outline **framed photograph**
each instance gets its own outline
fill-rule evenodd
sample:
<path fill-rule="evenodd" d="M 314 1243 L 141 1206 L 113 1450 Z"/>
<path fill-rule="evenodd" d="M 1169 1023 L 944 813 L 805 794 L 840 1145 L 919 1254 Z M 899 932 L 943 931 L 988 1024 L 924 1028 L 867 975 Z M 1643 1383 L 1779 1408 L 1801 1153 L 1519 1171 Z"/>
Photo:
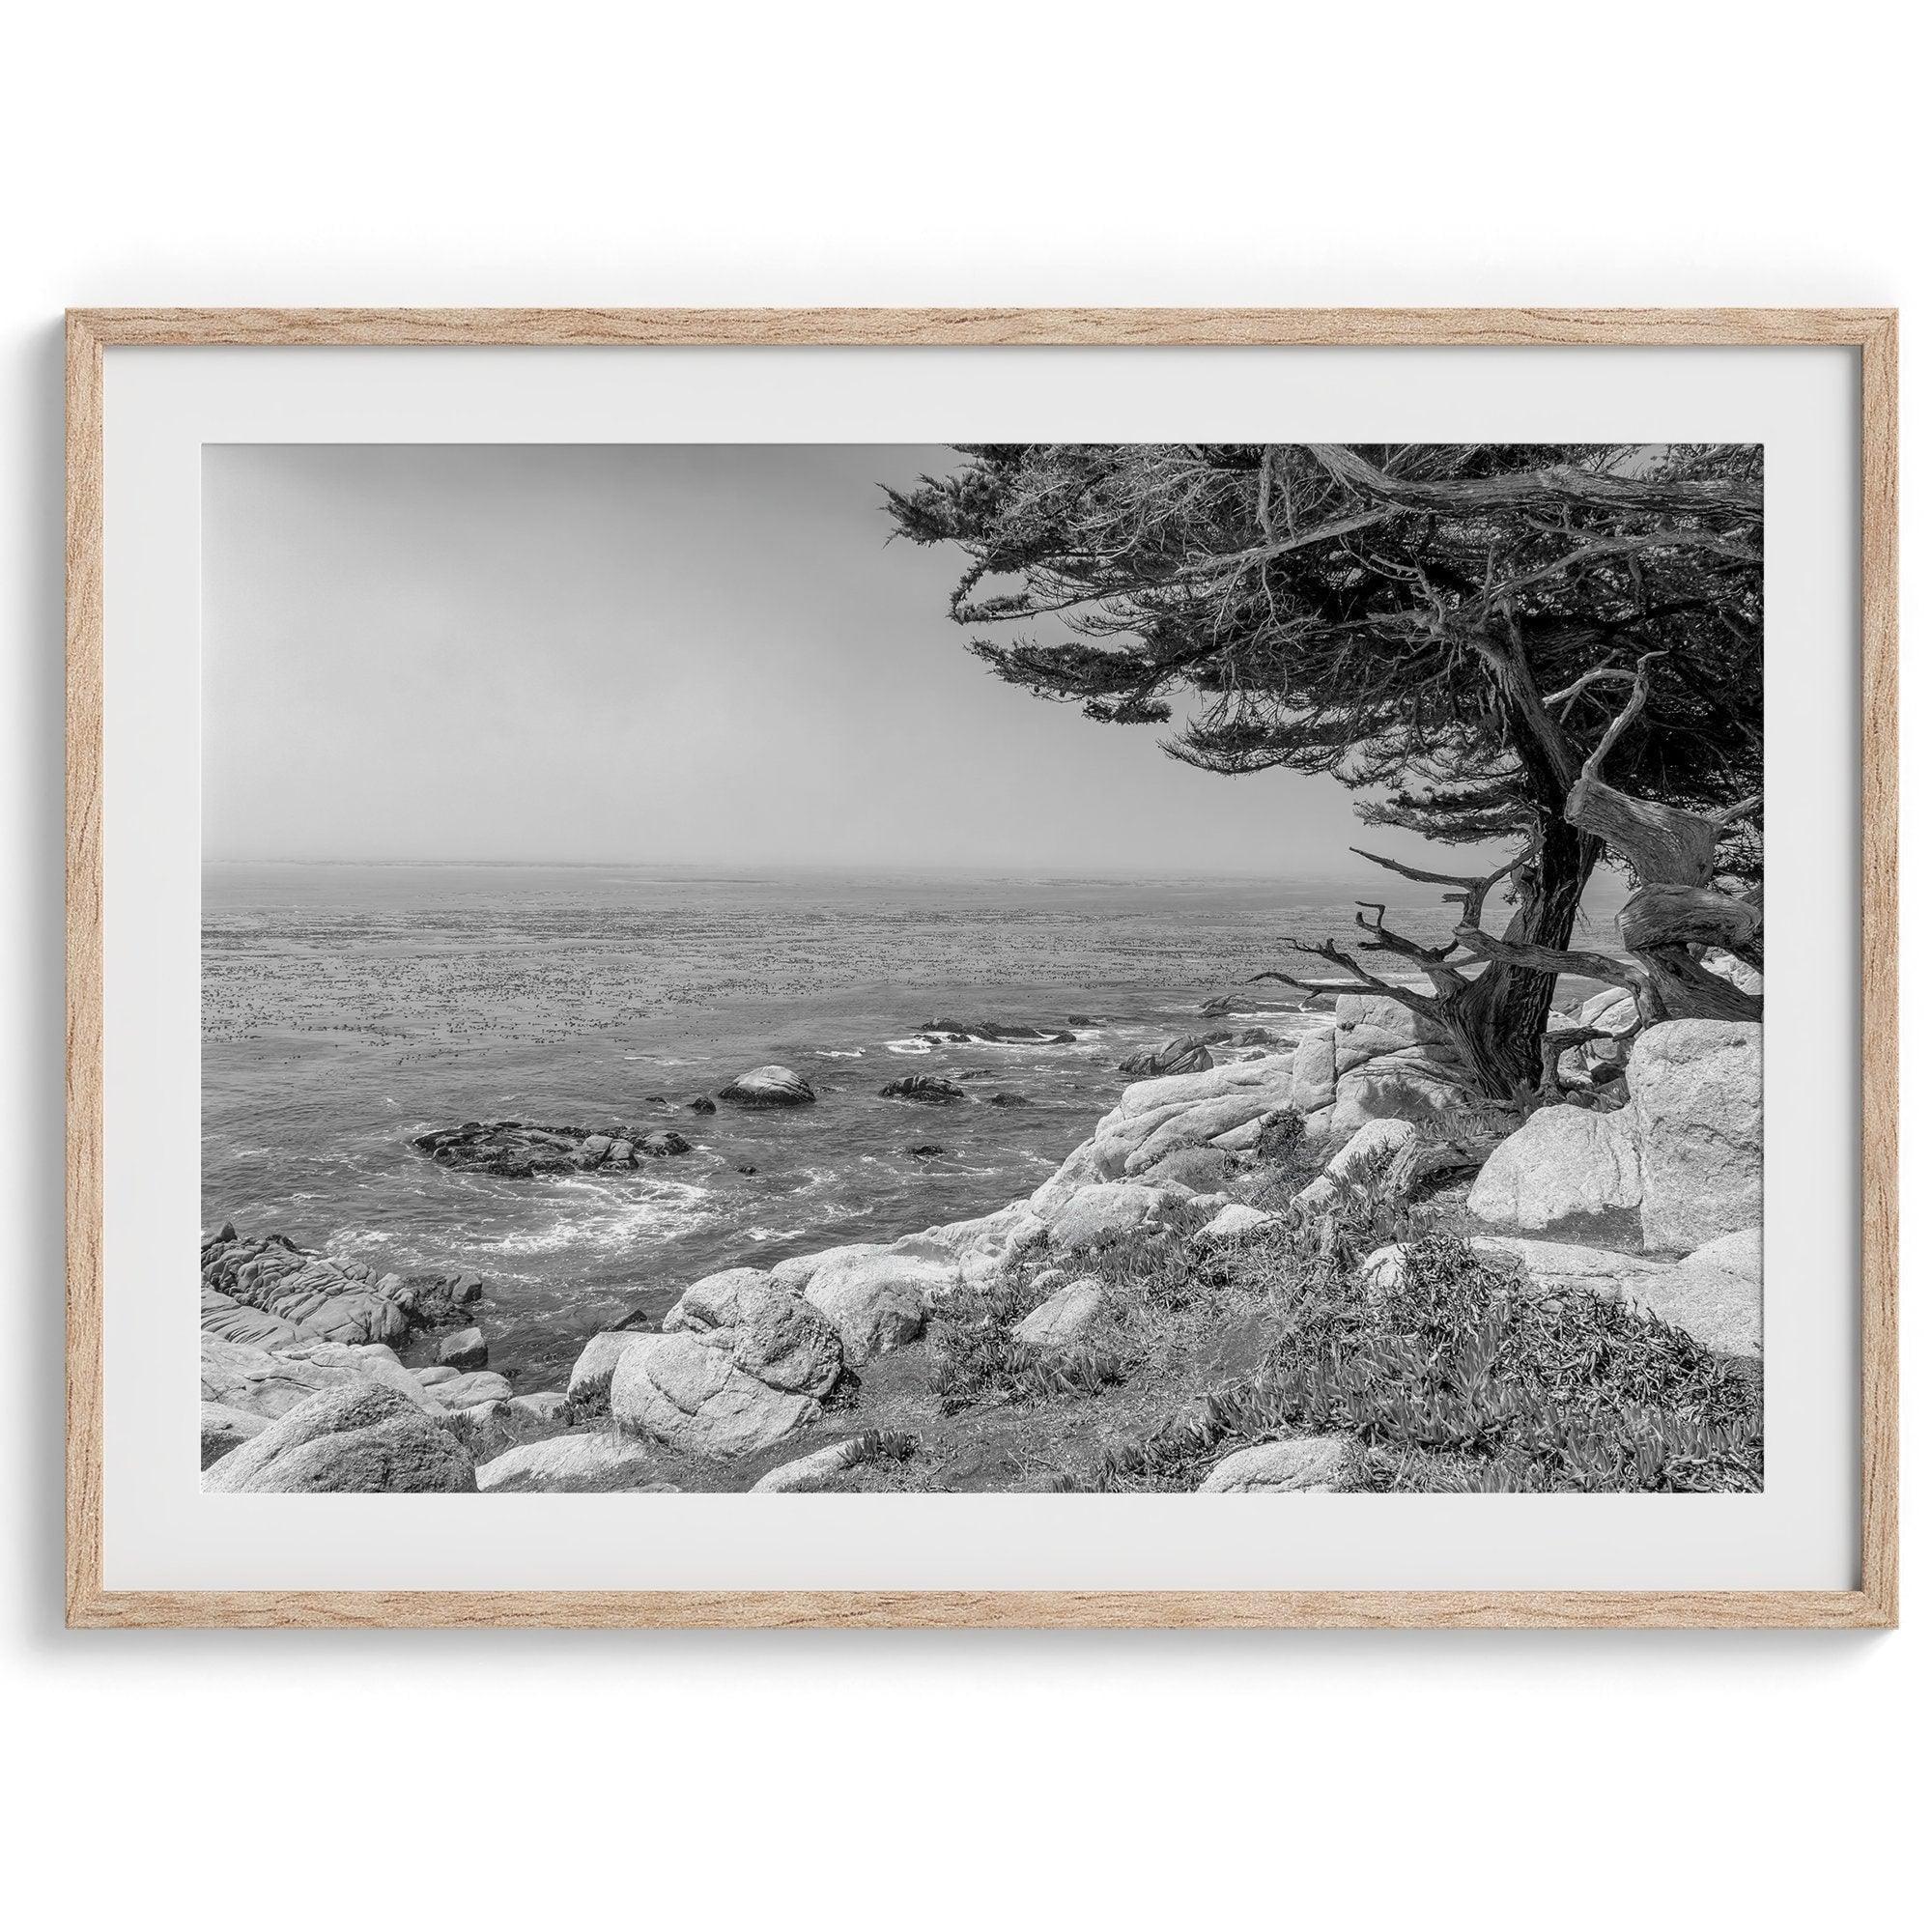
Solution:
<path fill-rule="evenodd" d="M 1882 1626 L 1896 1622 L 1895 318 L 1888 311 L 212 311 L 69 315 L 69 1621 L 75 1625 Z"/>

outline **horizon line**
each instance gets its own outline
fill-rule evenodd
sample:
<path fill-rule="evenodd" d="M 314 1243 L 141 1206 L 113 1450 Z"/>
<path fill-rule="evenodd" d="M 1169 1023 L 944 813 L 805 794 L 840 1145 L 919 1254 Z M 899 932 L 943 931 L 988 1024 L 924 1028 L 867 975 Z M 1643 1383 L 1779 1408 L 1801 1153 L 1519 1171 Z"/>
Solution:
<path fill-rule="evenodd" d="M 1084 862 L 749 859 L 602 859 L 440 857 L 335 857 L 273 855 L 242 856 L 202 854 L 202 867 L 289 866 L 419 868 L 465 867 L 513 869 L 643 869 L 1032 873 L 1048 876 L 1101 874 L 1147 877 L 1251 878 L 1261 880 L 1318 877 L 1341 881 L 1354 874 L 1297 867 L 1265 869 L 1239 867 L 1203 867 L 1175 865 L 1149 867 Z"/>

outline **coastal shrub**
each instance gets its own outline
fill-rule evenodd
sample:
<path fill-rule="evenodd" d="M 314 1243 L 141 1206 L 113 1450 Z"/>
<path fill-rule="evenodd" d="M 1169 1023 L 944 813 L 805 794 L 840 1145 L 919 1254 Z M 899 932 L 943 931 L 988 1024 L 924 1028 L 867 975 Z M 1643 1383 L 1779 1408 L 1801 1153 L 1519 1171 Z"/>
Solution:
<path fill-rule="evenodd" d="M 1015 1337 L 1012 1327 L 1044 1297 L 1031 1291 L 1021 1274 L 1009 1270 L 982 1289 L 961 1289 L 930 1321 L 927 1332 L 933 1389 L 943 1414 L 981 1402 L 1023 1402 L 1059 1396 L 1093 1394 L 1127 1378 L 1131 1365 L 1111 1350 L 1082 1346 L 1045 1353 Z"/>
<path fill-rule="evenodd" d="M 1254 1164 L 1228 1191 L 1236 1199 L 1263 1211 L 1277 1214 L 1287 1211 L 1298 1194 L 1321 1173 L 1331 1150 L 1326 1143 L 1312 1140 L 1305 1134 L 1305 1122 L 1301 1132 L 1289 1130 L 1265 1156 L 1258 1147 Z"/>
<path fill-rule="evenodd" d="M 1263 1117 L 1260 1133 L 1254 1151 L 1258 1161 L 1277 1165 L 1290 1161 L 1305 1138 L 1306 1118 L 1298 1109 L 1289 1107 L 1275 1110 Z"/>
<path fill-rule="evenodd" d="M 1223 1251 L 1200 1247 L 1159 1233 L 1135 1233 L 1113 1240 L 1094 1250 L 1083 1264 L 1083 1271 L 1117 1293 L 1115 1298 L 1130 1298 L 1162 1315 L 1186 1308 L 1228 1278 Z"/>
<path fill-rule="evenodd" d="M 1254 1376 L 1199 1400 L 1137 1442 L 1111 1450 L 1097 1468 L 1097 1487 L 1110 1490 L 1194 1489 L 1211 1462 L 1241 1444 L 1297 1434 L 1350 1432 L 1373 1450 L 1364 1488 L 1642 1492 L 1754 1490 L 1762 1484 L 1762 1382 L 1755 1367 L 1715 1355 L 1655 1317 L 1585 1289 L 1526 1282 L 1513 1263 L 1479 1254 L 1460 1239 L 1431 1235 L 1413 1244 L 1404 1283 L 1370 1293 L 1332 1266 L 1298 1260 L 1284 1243 L 1259 1262 L 1288 1276 L 1289 1319 Z"/>

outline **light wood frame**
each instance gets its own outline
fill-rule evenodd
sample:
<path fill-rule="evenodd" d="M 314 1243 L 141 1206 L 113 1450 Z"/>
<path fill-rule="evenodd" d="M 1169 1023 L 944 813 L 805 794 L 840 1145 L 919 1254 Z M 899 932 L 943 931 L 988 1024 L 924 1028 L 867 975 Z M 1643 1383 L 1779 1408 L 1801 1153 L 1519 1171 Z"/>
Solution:
<path fill-rule="evenodd" d="M 73 1627 L 1824 1627 L 1837 1630 L 1895 1626 L 1897 1619 L 1897 315 L 1889 309 L 164 309 L 71 310 L 67 317 L 67 1622 Z M 1838 346 L 1860 352 L 1862 383 L 1863 1010 L 1861 1535 L 1861 1587 L 1845 1591 L 1027 1591 L 1028 1592 L 110 1591 L 103 1583 L 102 572 L 103 352 L 121 346 L 720 345 Z"/>

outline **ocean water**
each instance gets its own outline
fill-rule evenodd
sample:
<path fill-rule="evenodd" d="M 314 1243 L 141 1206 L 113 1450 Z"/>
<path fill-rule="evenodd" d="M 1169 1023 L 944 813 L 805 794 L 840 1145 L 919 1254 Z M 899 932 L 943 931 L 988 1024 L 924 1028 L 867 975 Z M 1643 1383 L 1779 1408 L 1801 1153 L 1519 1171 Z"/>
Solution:
<path fill-rule="evenodd" d="M 557 1385 L 586 1335 L 636 1309 L 658 1316 L 689 1282 L 725 1265 L 761 1264 L 844 1241 L 880 1239 L 995 1208 L 1031 1190 L 1087 1135 L 1125 1084 L 1117 1065 L 1132 1048 L 1203 1026 L 1267 1025 L 1290 1037 L 1321 1022 L 1293 988 L 1243 983 L 1266 966 L 1328 975 L 1282 943 L 1345 931 L 1354 909 L 1345 891 L 1261 880 L 529 866 L 210 865 L 204 874 L 203 1214 L 394 1269 L 466 1267 L 484 1275 L 493 1361 L 526 1388 Z M 678 1127 L 694 1151 L 622 1174 L 515 1180 L 450 1173 L 412 1151 L 410 1137 L 435 1126 L 490 1119 Z M 821 1095 L 812 1107 L 694 1115 L 683 1103 L 768 1061 L 795 1066 Z M 1060 1027 L 1087 1015 L 1071 1045 L 928 1044 L 917 1029 L 939 1016 Z M 972 1094 L 1018 1093 L 1028 1104 L 925 1106 L 879 1097 L 882 1085 L 917 1069 L 952 1076 Z M 1441 920 L 1426 888 L 1403 916 L 1420 933 Z M 1203 1002 L 1232 991 L 1241 1004 L 1227 1021 L 1202 1020 Z"/>

